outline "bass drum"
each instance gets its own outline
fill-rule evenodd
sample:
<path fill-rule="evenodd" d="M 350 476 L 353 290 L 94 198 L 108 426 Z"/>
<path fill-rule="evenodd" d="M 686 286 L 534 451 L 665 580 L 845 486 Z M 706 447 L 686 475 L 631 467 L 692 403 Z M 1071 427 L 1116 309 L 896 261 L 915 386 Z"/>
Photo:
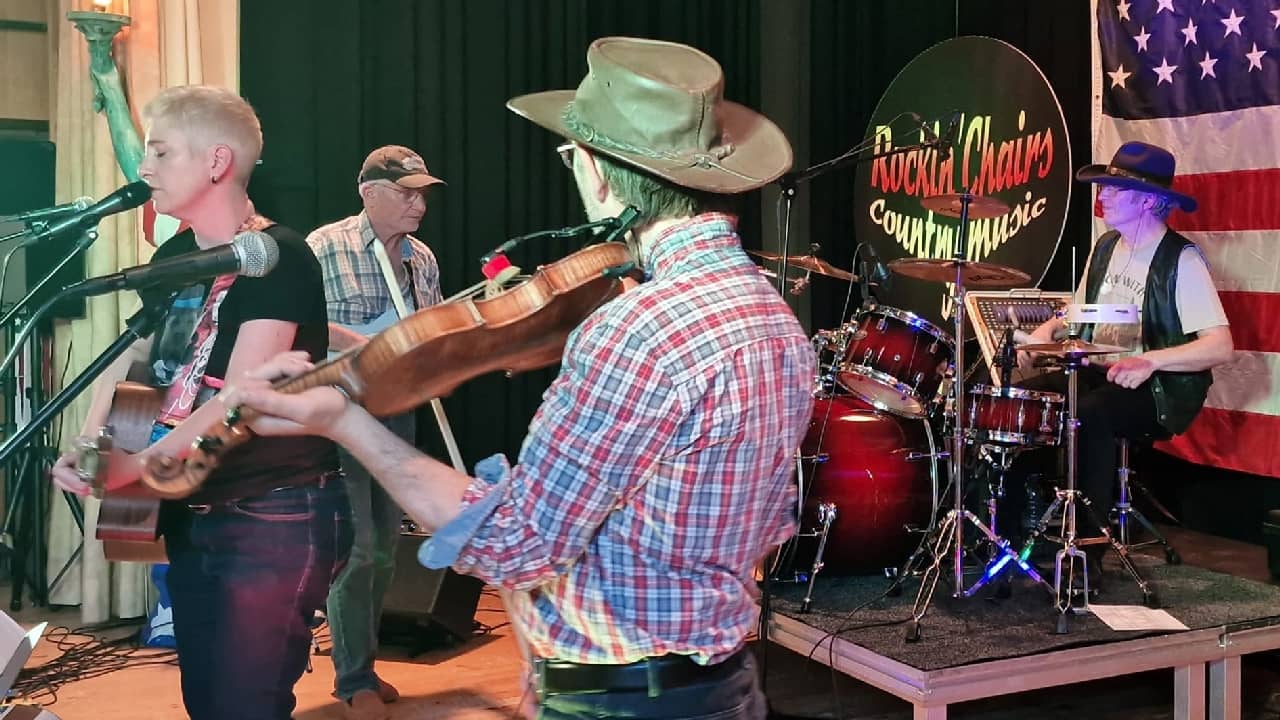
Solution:
<path fill-rule="evenodd" d="M 821 523 L 820 505 L 832 504 L 836 511 L 823 552 L 821 575 L 871 574 L 904 564 L 921 539 L 921 532 L 930 527 L 937 515 L 938 479 L 933 436 L 927 421 L 902 418 L 876 411 L 869 403 L 849 395 L 815 399 L 813 416 L 802 447 L 803 495 L 799 550 L 794 560 L 802 569 L 811 566 L 816 555 Z"/>

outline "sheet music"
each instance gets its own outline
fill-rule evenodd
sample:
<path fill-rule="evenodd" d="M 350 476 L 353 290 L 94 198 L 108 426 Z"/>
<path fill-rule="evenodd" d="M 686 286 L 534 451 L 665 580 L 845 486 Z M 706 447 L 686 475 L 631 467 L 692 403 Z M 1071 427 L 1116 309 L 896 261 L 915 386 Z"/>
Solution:
<path fill-rule="evenodd" d="M 1122 605 L 1102 605 L 1089 603 L 1089 610 L 1112 629 L 1118 631 L 1167 630 L 1173 631 L 1188 630 L 1187 626 L 1163 609 L 1153 609 L 1142 606 Z"/>

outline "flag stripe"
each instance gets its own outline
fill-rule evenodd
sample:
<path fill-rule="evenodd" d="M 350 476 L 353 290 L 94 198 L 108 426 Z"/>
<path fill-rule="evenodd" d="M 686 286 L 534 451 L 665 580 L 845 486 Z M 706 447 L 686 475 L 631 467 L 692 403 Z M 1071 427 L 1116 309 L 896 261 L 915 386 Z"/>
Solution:
<path fill-rule="evenodd" d="M 1214 384 L 1210 387 L 1205 406 L 1226 410 L 1238 410 L 1267 415 L 1280 415 L 1280 393 L 1276 392 L 1280 384 L 1280 354 L 1268 352 L 1240 351 L 1234 353 L 1232 361 L 1213 369 Z"/>
<path fill-rule="evenodd" d="M 1280 353 L 1280 293 L 1268 292 L 1218 292 L 1231 327 L 1235 347 L 1238 351 Z"/>
<path fill-rule="evenodd" d="M 1274 229 L 1280 227 L 1280 168 L 1261 169 L 1188 175 L 1178 175 L 1173 184 L 1175 189 L 1196 199 L 1199 207 L 1193 214 L 1176 210 L 1169 219 L 1169 225 L 1180 231 L 1237 231 Z"/>
<path fill-rule="evenodd" d="M 1098 126 L 1096 144 L 1100 162 L 1104 163 L 1123 142 L 1137 140 L 1163 146 L 1175 152 L 1178 174 L 1196 174 L 1234 170 L 1266 169 L 1280 167 L 1280 143 L 1275 141 L 1280 122 L 1280 107 L 1268 106 L 1239 111 L 1192 116 L 1129 121 L 1103 116 Z"/>
<path fill-rule="evenodd" d="M 1185 235 L 1200 247 L 1210 265 L 1211 273 L 1220 292 L 1280 292 L 1280 239 L 1275 231 L 1247 231 L 1243 232 L 1189 232 Z"/>
<path fill-rule="evenodd" d="M 1280 436 L 1280 417 L 1206 407 L 1186 433 L 1166 442 L 1157 443 L 1157 448 L 1192 462 L 1258 475 L 1280 477 L 1280 453 L 1274 452 L 1275 437 Z"/>

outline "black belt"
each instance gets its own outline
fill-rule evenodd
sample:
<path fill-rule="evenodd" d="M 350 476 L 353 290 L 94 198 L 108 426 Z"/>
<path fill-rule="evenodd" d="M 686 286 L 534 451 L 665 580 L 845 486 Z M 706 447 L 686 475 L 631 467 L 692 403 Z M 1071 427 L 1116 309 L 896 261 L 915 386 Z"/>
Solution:
<path fill-rule="evenodd" d="M 690 656 L 671 654 L 647 658 L 630 664 L 581 664 L 557 660 L 535 659 L 533 664 L 537 691 L 542 695 L 647 690 L 650 697 L 657 697 L 663 689 L 674 689 L 710 679 L 740 666 L 747 651 L 744 647 L 722 662 L 711 665 L 701 665 L 693 661 Z"/>
<path fill-rule="evenodd" d="M 268 496 L 272 493 L 293 490 L 306 487 L 314 487 L 318 489 L 324 489 L 330 482 L 341 479 L 344 474 L 339 470 L 325 472 L 313 480 L 308 480 L 297 484 L 273 488 L 258 495 L 218 500 L 207 503 L 188 503 L 184 506 L 194 514 L 203 515 L 216 511 L 228 509 L 240 502 L 249 499 L 255 499 Z"/>

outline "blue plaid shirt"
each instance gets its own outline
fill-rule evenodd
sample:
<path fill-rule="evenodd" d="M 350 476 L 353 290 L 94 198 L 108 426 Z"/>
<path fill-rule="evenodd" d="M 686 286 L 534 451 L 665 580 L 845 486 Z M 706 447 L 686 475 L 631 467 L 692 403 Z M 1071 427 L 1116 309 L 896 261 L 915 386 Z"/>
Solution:
<path fill-rule="evenodd" d="M 546 392 L 514 469 L 500 455 L 479 463 L 459 516 L 422 547 L 418 558 L 429 567 L 451 566 L 513 591 L 511 611 L 537 656 L 586 663 L 627 663 L 669 653 L 690 655 L 700 662 L 719 661 L 740 648 L 758 615 L 753 567 L 769 549 L 795 532 L 794 455 L 810 419 L 816 359 L 806 336 L 790 309 L 740 248 L 732 217 L 707 213 L 673 228 L 654 243 L 650 280 L 597 309 L 568 339 L 559 375 Z"/>
<path fill-rule="evenodd" d="M 361 213 L 318 228 L 308 235 L 306 241 L 320 262 L 323 274 L 329 321 L 348 326 L 366 325 L 394 308 L 371 243 L 380 241 L 374 232 L 365 213 Z M 433 252 L 421 241 L 406 235 L 402 244 L 402 259 L 409 267 L 410 287 L 405 289 L 407 302 L 417 310 L 442 302 L 439 267 Z"/>

